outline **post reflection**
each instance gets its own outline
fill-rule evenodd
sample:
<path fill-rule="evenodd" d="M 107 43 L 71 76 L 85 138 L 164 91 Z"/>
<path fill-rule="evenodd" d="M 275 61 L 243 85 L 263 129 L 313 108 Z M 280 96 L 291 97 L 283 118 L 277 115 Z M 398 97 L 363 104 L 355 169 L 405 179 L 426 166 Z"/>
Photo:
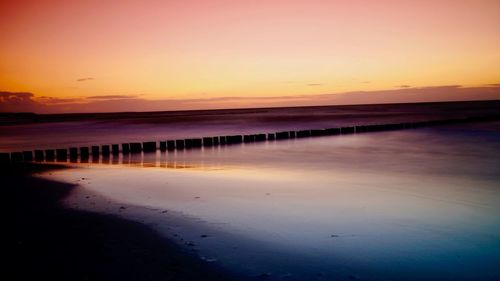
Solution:
<path fill-rule="evenodd" d="M 222 167 L 219 162 L 210 161 L 210 163 L 206 163 L 204 159 L 219 152 L 219 148 L 206 148 L 208 149 L 189 150 L 169 152 L 163 152 L 159 150 L 155 152 L 129 153 L 123 153 L 107 155 L 92 155 L 89 157 L 73 157 L 69 159 L 50 159 L 43 162 L 48 163 L 64 163 L 74 165 L 84 164 L 90 166 L 108 165 L 147 168 L 185 169 L 216 169 Z"/>

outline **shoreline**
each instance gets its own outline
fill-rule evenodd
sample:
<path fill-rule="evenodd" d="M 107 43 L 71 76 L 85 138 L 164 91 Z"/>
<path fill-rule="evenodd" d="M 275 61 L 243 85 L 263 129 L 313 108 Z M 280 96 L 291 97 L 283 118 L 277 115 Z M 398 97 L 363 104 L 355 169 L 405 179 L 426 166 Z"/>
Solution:
<path fill-rule="evenodd" d="M 258 145 L 194 157 L 182 154 L 156 162 L 155 168 L 147 162 L 124 169 L 118 165 L 86 166 L 69 165 L 69 169 L 35 172 L 35 178 L 50 180 L 51 188 L 62 182 L 69 183 L 70 195 L 59 201 L 63 206 L 103 217 L 121 218 L 161 236 L 161 241 L 173 242 L 187 256 L 230 279 L 218 268 L 228 270 L 240 278 L 275 280 L 349 280 L 357 276 L 365 280 L 486 280 L 498 278 L 495 260 L 498 255 L 498 242 L 492 234 L 498 229 L 498 191 L 496 187 L 498 161 L 487 156 L 498 153 L 498 123 L 445 128 L 446 134 L 435 134 L 436 130 L 357 135 L 343 139 L 320 138 L 302 143 L 290 142 L 280 149 Z M 152 280 L 226 280 L 212 275 L 164 278 L 141 276 L 136 278 L 129 273 L 126 278 L 108 275 L 101 279 Z M 167 159 L 177 160 L 184 164 L 198 158 L 206 169 L 214 163 L 219 169 L 169 170 Z M 116 233 L 130 230 L 115 227 L 107 236 L 112 245 L 105 245 L 105 250 L 116 247 L 127 252 L 129 243 L 116 242 Z M 244 173 L 224 168 L 231 163 L 249 165 Z M 37 222 L 31 229 L 46 231 L 44 223 Z M 189 261 L 177 266 L 192 269 Z M 91 224 L 93 236 L 101 230 Z M 88 280 L 100 279 L 86 274 L 83 278 Z M 387 264 L 399 264 L 387 271 Z M 486 244 L 490 249 L 474 247 Z M 49 168 L 54 166 L 42 165 L 34 167 Z M 119 265 L 118 270 L 131 267 Z M 66 237 L 66 232 L 56 234 Z"/>
<path fill-rule="evenodd" d="M 100 214 L 62 207 L 61 201 L 78 185 L 47 180 L 32 176 L 39 172 L 48 172 L 55 169 L 62 169 L 67 167 L 53 165 L 28 165 L 24 164 L 1 172 L 2 181 L 6 183 L 2 190 L 5 196 L 15 196 L 15 255 L 16 280 L 25 280 L 44 277 L 57 280 L 169 280 L 241 280 L 235 276 L 213 264 L 205 262 L 184 250 L 173 242 L 159 234 L 146 225 L 107 214 Z"/>

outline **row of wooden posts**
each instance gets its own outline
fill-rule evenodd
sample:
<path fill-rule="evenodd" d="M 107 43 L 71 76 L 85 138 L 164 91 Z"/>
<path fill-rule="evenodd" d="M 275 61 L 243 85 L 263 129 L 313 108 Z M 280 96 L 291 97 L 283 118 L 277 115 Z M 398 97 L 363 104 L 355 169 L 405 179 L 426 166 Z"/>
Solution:
<path fill-rule="evenodd" d="M 68 149 L 52 149 L 4 153 L 0 153 L 0 164 L 7 164 L 19 162 L 44 161 L 60 161 L 75 160 L 79 157 L 83 160 L 88 159 L 90 155 L 94 158 L 101 156 L 108 157 L 111 155 L 119 155 L 120 152 L 124 154 L 146 152 L 167 151 L 181 150 L 205 147 L 209 147 L 268 141 L 324 136 L 382 131 L 424 127 L 456 123 L 500 120 L 499 116 L 490 116 L 486 117 L 472 117 L 456 119 L 451 119 L 376 125 L 365 125 L 334 128 L 275 132 L 277 133 L 220 136 L 210 137 L 181 139 L 161 141 L 138 142 L 118 144 L 84 147 L 72 147 Z"/>

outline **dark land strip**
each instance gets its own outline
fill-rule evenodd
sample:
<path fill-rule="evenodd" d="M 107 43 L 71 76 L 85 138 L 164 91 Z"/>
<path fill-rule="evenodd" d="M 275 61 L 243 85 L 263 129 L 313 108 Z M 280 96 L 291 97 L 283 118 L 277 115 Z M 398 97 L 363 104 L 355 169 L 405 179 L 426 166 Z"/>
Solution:
<path fill-rule="evenodd" d="M 75 185 L 32 177 L 33 173 L 45 171 L 49 169 L 59 169 L 63 166 L 22 163 L 2 170 L 0 174 L 4 200 L 14 205 L 14 236 L 9 239 L 14 252 L 14 261 L 9 257 L 7 272 L 12 271 L 8 276 L 14 276 L 16 280 L 242 280 L 214 265 L 203 261 L 181 248 L 144 225 L 112 216 L 64 208 L 58 203 L 74 189 Z"/>

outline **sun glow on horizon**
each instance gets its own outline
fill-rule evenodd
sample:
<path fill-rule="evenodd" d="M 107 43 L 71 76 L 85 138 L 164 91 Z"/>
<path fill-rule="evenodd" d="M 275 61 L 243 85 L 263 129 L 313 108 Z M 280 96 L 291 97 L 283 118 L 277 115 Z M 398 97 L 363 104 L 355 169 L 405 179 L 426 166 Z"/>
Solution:
<path fill-rule="evenodd" d="M 203 1 L 52 1 L 18 1 L 0 4 L 0 29 L 2 40 L 0 48 L 0 91 L 35 93 L 37 97 L 67 99 L 114 95 L 132 95 L 147 99 L 199 99 L 225 97 L 274 97 L 394 89 L 404 85 L 423 87 L 443 85 L 484 85 L 500 82 L 500 1 L 494 1 Z"/>

